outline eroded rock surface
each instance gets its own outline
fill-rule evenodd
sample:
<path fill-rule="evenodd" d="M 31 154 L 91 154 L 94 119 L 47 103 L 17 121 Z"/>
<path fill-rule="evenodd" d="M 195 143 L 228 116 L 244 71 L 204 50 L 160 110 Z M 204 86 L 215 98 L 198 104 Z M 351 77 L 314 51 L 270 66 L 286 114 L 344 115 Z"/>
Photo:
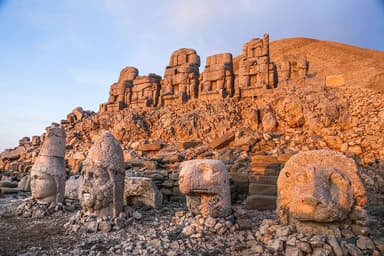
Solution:
<path fill-rule="evenodd" d="M 81 173 L 79 195 L 82 208 L 86 216 L 87 215 L 100 217 L 105 216 L 117 217 L 123 208 L 123 202 L 124 180 L 125 173 L 123 167 L 123 153 L 119 142 L 108 132 L 104 132 L 94 143 L 94 144 L 89 151 L 87 158 L 84 163 Z"/>
<path fill-rule="evenodd" d="M 179 177 L 179 189 L 182 194 L 186 195 L 188 209 L 194 214 L 200 214 L 204 217 L 225 217 L 232 213 L 231 205 L 229 177 L 226 167 L 221 161 L 215 160 L 206 160 L 194 160 L 183 162 Z"/>
<path fill-rule="evenodd" d="M 73 176 L 69 177 L 69 178 L 66 182 L 65 193 L 65 197 L 71 199 L 75 200 L 79 200 L 79 193 L 80 181 L 80 177 L 79 175 Z"/>
<path fill-rule="evenodd" d="M 53 127 L 48 130 L 46 138 L 36 161 L 31 170 L 31 183 L 32 199 L 49 203 L 53 202 L 56 203 L 62 203 L 64 199 L 66 174 L 64 159 L 66 143 L 65 129 L 57 127 Z"/>
<path fill-rule="evenodd" d="M 173 52 L 170 58 L 169 64 L 166 68 L 164 74 L 164 78 L 162 82 L 161 97 L 161 105 L 165 105 L 186 103 L 190 99 L 197 98 L 198 94 L 199 74 L 200 58 L 194 49 L 182 48 Z"/>
<path fill-rule="evenodd" d="M 161 193 L 157 187 L 154 183 L 152 179 L 144 177 L 130 177 L 126 176 L 125 181 L 124 198 L 125 204 L 132 205 L 138 205 L 142 204 L 154 208 L 160 208 L 162 204 L 163 198 Z"/>
<path fill-rule="evenodd" d="M 355 216 L 358 211 L 358 219 L 361 221 L 367 218 L 364 208 L 366 201 L 366 192 L 359 176 L 357 167 L 354 161 L 337 152 L 326 150 L 319 150 L 317 151 L 311 151 L 301 152 L 291 157 L 285 165 L 284 169 L 280 173 L 278 180 L 278 188 L 277 211 L 280 222 L 284 224 L 293 224 L 300 230 L 306 230 L 309 232 L 323 232 L 328 227 L 332 228 L 332 225 L 344 223 L 348 220 L 351 221 L 356 220 Z"/>

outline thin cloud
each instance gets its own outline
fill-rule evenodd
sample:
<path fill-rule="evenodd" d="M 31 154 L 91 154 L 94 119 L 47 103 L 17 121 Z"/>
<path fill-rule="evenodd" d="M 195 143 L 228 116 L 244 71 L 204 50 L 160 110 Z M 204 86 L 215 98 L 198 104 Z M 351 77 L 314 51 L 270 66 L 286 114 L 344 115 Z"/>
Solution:
<path fill-rule="evenodd" d="M 240 0 L 236 1 L 226 0 L 209 0 L 181 1 L 177 1 L 173 0 L 166 11 L 165 17 L 167 17 L 164 24 L 177 32 L 186 32 L 200 30 L 209 30 L 209 26 L 214 26 L 224 22 L 230 22 L 234 23 L 244 15 L 252 13 L 252 15 L 257 16 L 262 15 L 264 11 L 269 4 L 248 0 Z"/>
<path fill-rule="evenodd" d="M 78 69 L 74 70 L 70 69 L 69 71 L 68 69 L 68 74 L 75 82 L 76 83 L 82 85 L 92 85 L 102 87 L 106 87 L 106 84 L 110 84 L 114 81 L 117 80 L 118 72 L 114 73 L 106 72 L 101 70 L 91 69 Z"/>
<path fill-rule="evenodd" d="M 171 29 L 178 31 L 183 31 L 187 32 L 203 26 L 208 26 L 212 23 L 215 18 L 215 12 L 212 12 L 213 7 L 212 2 L 208 1 L 200 0 L 196 0 L 192 1 L 178 1 L 168 10 L 167 21 Z"/>

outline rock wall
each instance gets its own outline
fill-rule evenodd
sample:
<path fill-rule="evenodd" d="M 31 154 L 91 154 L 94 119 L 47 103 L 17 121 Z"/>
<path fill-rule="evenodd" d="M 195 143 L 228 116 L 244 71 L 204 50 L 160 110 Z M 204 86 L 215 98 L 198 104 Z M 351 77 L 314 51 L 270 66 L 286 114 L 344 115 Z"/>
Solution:
<path fill-rule="evenodd" d="M 295 56 L 287 56 L 277 64 L 270 60 L 269 45 L 269 35 L 265 34 L 262 39 L 255 38 L 246 43 L 243 47 L 242 54 L 237 57 L 237 63 L 234 67 L 232 53 L 224 53 L 207 56 L 205 69 L 199 74 L 200 58 L 195 49 L 182 48 L 173 52 L 168 65 L 165 70 L 163 79 L 153 73 L 146 76 L 138 76 L 138 70 L 133 67 L 126 67 L 120 73 L 119 81 L 111 85 L 108 102 L 100 105 L 100 112 L 110 112 L 119 111 L 126 108 L 143 108 L 182 104 L 195 99 L 209 101 L 233 97 L 242 98 L 259 96 L 266 90 L 276 88 L 280 79 L 282 86 L 292 82 L 306 83 L 308 64 L 305 55 Z"/>

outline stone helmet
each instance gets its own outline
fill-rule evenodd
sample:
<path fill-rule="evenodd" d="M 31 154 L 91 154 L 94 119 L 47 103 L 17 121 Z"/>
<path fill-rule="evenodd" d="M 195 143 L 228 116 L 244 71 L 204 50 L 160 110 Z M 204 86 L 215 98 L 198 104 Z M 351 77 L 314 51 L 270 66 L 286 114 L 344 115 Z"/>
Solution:
<path fill-rule="evenodd" d="M 105 168 L 114 172 L 120 173 L 125 171 L 122 164 L 124 162 L 123 153 L 120 144 L 109 131 L 104 131 L 101 135 L 95 142 L 93 146 L 89 149 L 88 155 L 84 163 L 84 166 L 95 166 Z"/>
<path fill-rule="evenodd" d="M 65 130 L 61 127 L 49 127 L 47 131 L 43 145 L 41 148 L 39 155 L 31 170 L 31 177 L 35 174 L 41 174 L 48 175 L 52 177 L 56 184 L 56 202 L 62 202 L 64 198 L 65 182 L 66 177 L 65 164 L 64 156 L 65 156 L 66 143 L 66 139 Z"/>

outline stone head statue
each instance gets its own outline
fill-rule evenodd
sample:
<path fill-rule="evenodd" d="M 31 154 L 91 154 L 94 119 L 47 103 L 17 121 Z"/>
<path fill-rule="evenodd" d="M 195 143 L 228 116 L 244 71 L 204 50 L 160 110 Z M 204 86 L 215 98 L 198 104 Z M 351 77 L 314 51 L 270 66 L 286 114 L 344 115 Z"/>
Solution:
<path fill-rule="evenodd" d="M 99 217 L 106 216 L 110 216 L 117 217 L 122 210 L 123 206 L 124 179 L 125 175 L 123 164 L 123 153 L 119 142 L 114 138 L 112 134 L 108 132 L 104 132 L 94 143 L 90 150 L 81 170 L 79 195 L 80 203 L 85 214 Z"/>
<path fill-rule="evenodd" d="M 231 206 L 230 188 L 229 181 L 229 177 L 226 166 L 221 161 L 204 159 L 205 160 L 194 160 L 183 162 L 181 166 L 181 170 L 179 176 L 179 189 L 182 194 L 186 195 L 187 201 L 187 205 L 190 211 L 195 214 L 200 214 L 204 217 L 225 217 L 232 213 Z"/>
<path fill-rule="evenodd" d="M 365 189 L 358 175 L 356 164 L 353 160 L 346 157 L 340 153 L 328 150 L 316 150 L 312 151 L 301 152 L 291 157 L 279 175 L 278 180 L 277 214 L 281 223 L 286 224 L 292 224 L 309 222 L 316 223 L 340 223 L 347 219 L 349 215 L 355 207 L 362 207 L 366 202 Z"/>
<path fill-rule="evenodd" d="M 62 203 L 64 199 L 66 177 L 65 164 L 64 158 L 66 145 L 66 138 L 64 129 L 60 127 L 52 127 L 47 130 L 46 138 L 45 139 L 39 155 L 31 170 L 31 184 L 32 198 L 40 201 L 47 202 Z"/>

